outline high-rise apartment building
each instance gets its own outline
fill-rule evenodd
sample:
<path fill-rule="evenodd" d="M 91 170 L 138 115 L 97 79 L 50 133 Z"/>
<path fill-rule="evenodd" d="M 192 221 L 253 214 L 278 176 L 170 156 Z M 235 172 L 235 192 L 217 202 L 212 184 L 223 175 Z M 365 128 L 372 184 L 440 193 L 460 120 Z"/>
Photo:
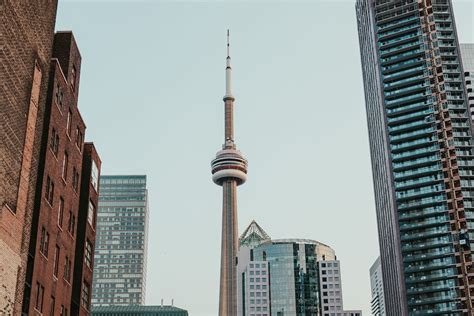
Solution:
<path fill-rule="evenodd" d="M 47 94 L 50 63 L 52 51 L 57 4 L 57 0 L 45 1 L 23 1 L 5 0 L 0 3 L 1 10 L 0 21 L 2 27 L 0 58 L 0 218 L 0 314 L 20 314 L 26 273 L 26 266 L 39 163 L 39 156 Z"/>
<path fill-rule="evenodd" d="M 370 143 L 386 311 L 391 316 L 438 314 L 447 315 L 473 315 L 473 274 L 470 241 L 474 236 L 474 159 L 471 121 L 451 0 L 358 0 L 356 4 Z"/>
<path fill-rule="evenodd" d="M 86 246 L 84 240 L 86 233 L 92 248 L 95 240 L 95 213 L 89 214 L 92 219 L 89 223 L 81 219 L 88 209 L 81 206 L 80 201 L 86 197 L 92 205 L 97 206 L 98 186 L 95 186 L 95 196 L 85 195 L 80 188 L 90 188 L 94 179 L 84 171 L 91 168 L 92 163 L 96 166 L 96 173 L 100 173 L 100 159 L 91 144 L 84 145 L 85 125 L 78 108 L 78 99 L 81 59 L 74 37 L 71 32 L 59 32 L 54 35 L 53 56 L 51 63 L 44 119 L 44 123 L 37 178 L 37 187 L 31 225 L 31 230 L 22 310 L 24 315 L 48 314 L 69 315 L 71 311 L 73 292 L 91 291 L 82 287 L 83 283 L 90 282 L 92 270 L 83 260 L 79 260 L 78 255 Z M 73 282 L 73 275 L 76 271 L 89 269 L 89 275 L 83 275 L 81 282 Z M 83 302 L 82 310 L 74 315 L 89 315 L 90 297 Z"/>
<path fill-rule="evenodd" d="M 97 234 L 94 265 L 94 276 L 92 296 L 92 304 L 96 306 L 131 305 L 145 305 L 147 258 L 148 210 L 148 201 L 146 181 L 146 175 L 109 175 L 100 177 L 100 188 L 99 205 L 97 219 Z"/>
<path fill-rule="evenodd" d="M 371 300 L 371 310 L 373 316 L 386 316 L 385 308 L 385 304 L 383 286 L 383 281 L 381 263 L 379 256 L 370 269 L 370 278 L 372 299 Z"/>
<path fill-rule="evenodd" d="M 471 113 L 472 118 L 474 119 L 474 44 L 460 44 L 461 54 L 465 75 L 467 94 L 468 92 L 468 101 Z"/>
<path fill-rule="evenodd" d="M 271 315 L 284 316 L 317 316 L 361 316 L 361 311 L 347 311 L 343 310 L 342 291 L 342 285 L 340 273 L 340 263 L 336 258 L 334 250 L 330 247 L 317 241 L 302 239 L 292 239 L 272 240 L 257 223 L 252 222 L 240 238 L 240 247 L 238 255 L 238 316 L 267 316 Z"/>

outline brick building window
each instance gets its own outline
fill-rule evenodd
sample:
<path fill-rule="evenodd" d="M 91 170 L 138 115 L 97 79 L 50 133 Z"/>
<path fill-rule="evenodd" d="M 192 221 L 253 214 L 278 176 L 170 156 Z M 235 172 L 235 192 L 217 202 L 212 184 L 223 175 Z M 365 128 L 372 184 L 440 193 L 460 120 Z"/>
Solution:
<path fill-rule="evenodd" d="M 75 217 L 71 210 L 69 213 L 68 230 L 68 232 L 73 236 L 74 236 L 75 230 Z"/>
<path fill-rule="evenodd" d="M 48 257 L 49 239 L 49 234 L 46 230 L 44 226 L 43 226 L 41 231 L 40 244 L 40 252 L 46 257 Z"/>
<path fill-rule="evenodd" d="M 63 109 L 63 92 L 60 85 L 58 81 L 56 83 L 56 87 L 55 100 L 58 107 L 62 112 Z"/>
<path fill-rule="evenodd" d="M 68 162 L 69 159 L 68 154 L 69 153 L 65 152 L 64 153 L 62 168 L 62 178 L 65 180 L 67 180 Z"/>
<path fill-rule="evenodd" d="M 68 314 L 68 312 L 67 307 L 66 309 L 64 305 L 61 305 L 61 307 L 60 316 L 67 316 Z"/>
<path fill-rule="evenodd" d="M 98 188 L 99 172 L 98 168 L 95 161 L 93 159 L 92 161 L 91 178 L 91 182 L 94 189 L 97 193 Z"/>
<path fill-rule="evenodd" d="M 65 259 L 64 271 L 63 278 L 68 282 L 70 282 L 71 268 L 71 261 L 69 257 L 67 255 Z"/>
<path fill-rule="evenodd" d="M 57 245 L 56 244 L 55 253 L 53 268 L 53 274 L 56 278 L 58 275 L 59 266 L 60 252 L 60 247 Z"/>
<path fill-rule="evenodd" d="M 36 292 L 35 309 L 38 310 L 40 312 L 44 311 L 43 310 L 44 289 L 44 288 L 45 287 L 38 282 L 37 281 L 36 288 Z"/>
<path fill-rule="evenodd" d="M 89 200 L 88 215 L 88 221 L 92 228 L 93 227 L 94 227 L 95 208 L 95 207 L 91 200 Z"/>
<path fill-rule="evenodd" d="M 79 179 L 79 173 L 77 171 L 75 167 L 73 169 L 73 174 L 72 185 L 74 190 L 77 191 L 78 191 Z"/>
<path fill-rule="evenodd" d="M 85 262 L 87 266 L 87 267 L 91 268 L 92 266 L 92 252 L 93 254 L 92 248 L 92 244 L 87 238 L 85 249 Z"/>
<path fill-rule="evenodd" d="M 64 201 L 63 197 L 61 197 L 58 209 L 58 225 L 61 229 L 63 224 L 64 210 Z"/>
<path fill-rule="evenodd" d="M 71 87 L 74 93 L 76 93 L 76 87 L 77 73 L 76 68 L 73 64 L 71 71 Z"/>
<path fill-rule="evenodd" d="M 69 137 L 71 136 L 72 120 L 72 113 L 71 109 L 68 110 L 67 123 L 67 133 Z"/>
<path fill-rule="evenodd" d="M 50 311 L 49 316 L 54 316 L 55 314 L 55 297 L 53 296 L 51 296 L 50 307 Z"/>
<path fill-rule="evenodd" d="M 45 196 L 46 199 L 49 203 L 51 205 L 53 204 L 54 194 L 54 183 L 48 175 L 46 183 Z"/>
<path fill-rule="evenodd" d="M 76 129 L 76 145 L 81 152 L 82 150 L 82 146 L 84 137 L 78 125 L 78 127 Z"/>
<path fill-rule="evenodd" d="M 56 130 L 57 129 L 53 128 L 51 133 L 50 144 L 50 148 L 56 157 L 57 157 L 59 148 L 59 135 Z"/>
<path fill-rule="evenodd" d="M 85 281 L 83 281 L 82 290 L 82 295 L 81 304 L 87 311 L 89 308 L 90 292 L 90 288 L 89 284 Z"/>

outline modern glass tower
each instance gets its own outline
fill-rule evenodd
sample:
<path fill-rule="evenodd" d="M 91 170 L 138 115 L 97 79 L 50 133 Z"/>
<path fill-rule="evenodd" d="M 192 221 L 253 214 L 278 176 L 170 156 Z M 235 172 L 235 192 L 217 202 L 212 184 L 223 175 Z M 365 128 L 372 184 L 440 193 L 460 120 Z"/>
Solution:
<path fill-rule="evenodd" d="M 97 227 L 93 282 L 92 302 L 93 306 L 109 306 L 144 305 L 145 301 L 147 261 L 148 202 L 146 182 L 146 176 L 137 175 L 100 176 L 100 185 L 99 206 L 97 216 Z"/>
<path fill-rule="evenodd" d="M 356 6 L 363 73 L 379 235 L 386 310 L 389 316 L 422 315 L 473 315 L 473 277 L 471 249 L 469 240 L 473 238 L 474 218 L 474 170 L 472 130 L 452 4 L 450 0 L 357 0 Z"/>
<path fill-rule="evenodd" d="M 380 257 L 378 257 L 371 267 L 370 270 L 370 278 L 372 297 L 371 304 L 372 316 L 386 316 L 384 298 L 383 283 L 382 270 L 381 266 Z"/>
<path fill-rule="evenodd" d="M 247 161 L 237 148 L 234 139 L 233 110 L 235 99 L 232 94 L 231 83 L 231 61 L 229 49 L 229 31 L 227 37 L 226 81 L 226 93 L 223 99 L 225 107 L 225 138 L 222 147 L 211 164 L 212 168 L 212 178 L 215 183 L 223 187 L 223 200 L 222 223 L 220 287 L 219 306 L 219 316 L 224 316 L 237 315 L 237 266 L 236 262 L 238 247 L 237 202 L 237 186 L 242 184 L 246 181 L 247 175 Z"/>

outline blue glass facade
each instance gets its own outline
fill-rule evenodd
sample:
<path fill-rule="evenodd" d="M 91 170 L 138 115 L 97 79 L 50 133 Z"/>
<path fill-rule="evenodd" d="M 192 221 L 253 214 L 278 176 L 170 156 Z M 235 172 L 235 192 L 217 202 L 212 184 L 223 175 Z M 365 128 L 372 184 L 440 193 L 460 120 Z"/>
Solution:
<path fill-rule="evenodd" d="M 358 0 L 357 10 L 372 160 L 380 245 L 387 310 L 387 315 L 462 315 L 472 311 L 471 293 L 467 286 L 472 275 L 469 239 L 474 237 L 470 231 L 474 228 L 474 184 L 473 180 L 474 171 L 471 124 L 451 2 L 447 0 L 428 1 L 406 0 L 388 1 Z"/>

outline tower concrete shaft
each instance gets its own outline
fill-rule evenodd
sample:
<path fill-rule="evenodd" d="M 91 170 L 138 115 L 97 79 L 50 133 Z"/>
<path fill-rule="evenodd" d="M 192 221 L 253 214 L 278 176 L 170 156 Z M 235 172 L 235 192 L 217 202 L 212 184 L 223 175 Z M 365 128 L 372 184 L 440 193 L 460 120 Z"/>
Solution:
<path fill-rule="evenodd" d="M 234 140 L 233 115 L 234 99 L 231 90 L 231 60 L 229 50 L 229 40 L 227 44 L 228 51 L 226 63 L 226 93 L 224 97 L 225 113 L 225 141 L 222 147 L 211 164 L 212 168 L 213 181 L 217 184 L 223 187 L 222 227 L 221 246 L 220 296 L 219 299 L 219 316 L 233 316 L 237 315 L 237 262 L 238 238 L 237 211 L 237 186 L 244 183 L 247 177 L 247 161 L 236 147 Z"/>

